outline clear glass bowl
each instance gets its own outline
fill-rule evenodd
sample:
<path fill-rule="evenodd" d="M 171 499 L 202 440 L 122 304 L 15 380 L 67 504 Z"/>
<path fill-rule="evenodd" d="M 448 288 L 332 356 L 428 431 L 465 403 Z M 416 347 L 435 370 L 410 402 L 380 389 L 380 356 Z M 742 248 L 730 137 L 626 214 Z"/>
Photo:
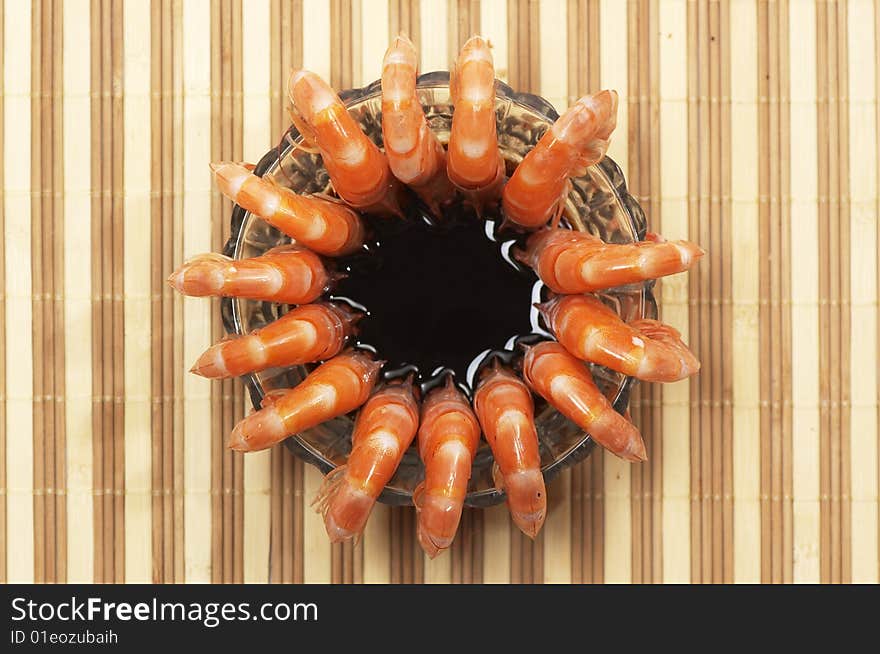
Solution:
<path fill-rule="evenodd" d="M 574 179 L 563 221 L 568 228 L 593 233 L 607 242 L 626 243 L 645 239 L 646 221 L 642 210 L 627 190 L 620 168 L 607 156 L 582 177 Z M 496 104 L 499 145 L 511 170 L 536 143 L 558 116 L 552 106 L 540 97 L 516 92 L 502 82 L 496 82 Z M 272 178 L 278 183 L 299 193 L 329 192 L 329 178 L 320 157 L 292 146 L 302 138 L 292 126 L 280 145 L 263 156 L 254 173 Z M 536 418 L 543 472 L 547 479 L 586 457 L 594 446 L 589 435 L 537 397 Z M 284 444 L 293 452 L 325 473 L 348 460 L 354 416 L 347 414 L 288 438 Z M 237 206 L 233 207 L 231 236 L 223 253 L 234 258 L 254 257 L 290 240 L 263 221 Z M 448 141 L 452 112 L 446 71 L 424 74 L 418 78 L 418 92 L 430 125 L 443 143 Z M 227 297 L 221 303 L 223 321 L 229 334 L 243 335 L 277 318 L 286 308 L 277 304 Z M 364 88 L 345 91 L 339 94 L 367 135 L 381 147 L 381 89 L 378 81 Z M 626 321 L 656 317 L 657 307 L 652 293 L 653 281 L 607 290 L 602 296 Z M 466 505 L 480 507 L 495 505 L 505 499 L 492 482 L 493 456 L 486 443 L 482 441 L 475 457 Z M 412 504 L 412 491 L 424 475 L 415 445 L 406 454 L 396 474 L 378 499 L 393 505 Z M 308 373 L 311 367 L 298 366 L 271 369 L 242 377 L 257 409 L 267 391 L 296 386 Z M 634 380 L 600 366 L 591 366 L 594 379 L 619 412 L 626 410 Z"/>

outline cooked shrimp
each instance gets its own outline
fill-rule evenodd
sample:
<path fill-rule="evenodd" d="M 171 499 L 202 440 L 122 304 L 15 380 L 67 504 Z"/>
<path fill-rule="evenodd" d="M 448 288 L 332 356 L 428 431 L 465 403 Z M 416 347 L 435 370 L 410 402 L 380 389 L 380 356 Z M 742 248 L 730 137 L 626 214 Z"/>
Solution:
<path fill-rule="evenodd" d="M 610 135 L 616 125 L 618 98 L 616 91 L 603 91 L 595 95 L 582 97 L 560 117 L 518 165 L 504 189 L 502 199 L 504 214 L 511 221 L 527 228 L 538 228 L 552 217 L 560 215 L 569 189 L 569 178 L 583 175 L 588 167 L 600 161 L 608 148 Z"/>
<path fill-rule="evenodd" d="M 523 361 L 523 374 L 528 385 L 564 415 L 590 434 L 594 441 L 618 456 L 629 461 L 643 461 L 647 459 L 644 443 L 637 428 L 630 422 L 614 410 L 610 402 L 597 388 L 586 365 L 565 350 L 558 342 L 543 342 L 529 349 Z"/>
<path fill-rule="evenodd" d="M 419 422 L 419 408 L 410 382 L 389 384 L 373 394 L 359 412 L 352 436 L 352 449 L 347 464 L 336 468 L 327 475 L 313 503 L 323 515 L 327 532 L 333 543 L 361 535 L 374 505 L 385 486 L 391 479 L 415 436 Z"/>
<path fill-rule="evenodd" d="M 365 352 L 353 351 L 338 355 L 315 369 L 297 386 L 291 389 L 276 391 L 265 396 L 261 409 L 245 417 L 234 427 L 227 445 L 233 450 L 246 452 L 265 449 L 283 440 L 289 435 L 298 433 L 358 408 L 366 401 L 375 384 L 378 371 L 383 364 L 372 360 Z"/>
<path fill-rule="evenodd" d="M 591 234 L 564 229 L 550 229 L 540 231 L 530 237 L 524 253 L 518 253 L 517 257 L 534 269 L 543 282 L 556 293 L 571 294 L 589 292 L 643 281 L 685 271 L 694 265 L 704 253 L 700 247 L 689 241 L 665 241 L 659 236 L 650 234 L 647 240 L 630 244 L 610 244 Z"/>
<path fill-rule="evenodd" d="M 304 138 L 305 143 L 318 149 L 336 192 L 348 205 L 369 212 L 402 216 L 399 201 L 400 185 L 391 172 L 386 157 L 364 133 L 331 87 L 315 73 L 299 69 L 290 75 L 288 90 L 293 105 L 291 117 Z"/>
<path fill-rule="evenodd" d="M 428 394 L 422 405 L 421 424 L 418 434 L 420 455 L 425 465 L 425 480 L 414 490 L 413 499 L 418 511 L 418 539 L 424 551 L 432 558 L 451 545 L 459 524 L 473 460 L 480 437 L 480 427 L 469 403 L 448 376 L 446 386 L 435 389 Z"/>
<path fill-rule="evenodd" d="M 228 378 L 275 367 L 309 363 L 328 359 L 339 353 L 352 331 L 353 322 L 360 317 L 341 303 L 319 303 L 299 306 L 264 327 L 244 336 L 224 339 L 211 347 L 202 354 L 189 372 L 210 378 Z"/>
<path fill-rule="evenodd" d="M 247 165 L 226 162 L 210 165 L 218 187 L 222 194 L 248 211 L 256 215 L 311 250 L 329 256 L 340 256 L 352 253 L 362 246 L 364 238 L 364 227 L 358 214 L 339 202 L 312 196 L 301 196 L 267 179 L 254 175 Z"/>
<path fill-rule="evenodd" d="M 496 128 L 495 97 L 495 77 L 493 59 L 488 42 L 479 36 L 473 36 L 465 43 L 450 74 L 450 89 L 454 110 L 448 147 L 447 170 L 449 178 L 473 203 L 478 212 L 498 198 L 505 178 L 505 165 L 498 147 Z"/>
<path fill-rule="evenodd" d="M 497 365 L 481 380 L 474 397 L 474 408 L 486 439 L 493 453 L 496 464 L 496 482 L 507 494 L 507 503 L 514 522 L 529 537 L 534 538 L 542 527 L 546 513 L 546 493 L 544 479 L 541 471 L 532 395 L 520 378 Z"/>
<path fill-rule="evenodd" d="M 681 339 L 681 334 L 675 329 L 656 320 L 642 320 L 625 323 L 617 314 L 595 297 L 580 295 L 569 295 L 556 298 L 538 306 L 558 340 L 570 353 L 582 360 L 599 364 L 625 374 L 650 382 L 674 382 L 694 374 L 699 370 L 700 364 Z"/>
<path fill-rule="evenodd" d="M 444 148 L 428 125 L 416 92 L 417 56 L 414 44 L 402 34 L 396 38 L 385 54 L 381 81 L 382 91 L 382 128 L 385 151 L 392 173 L 401 181 L 413 189 L 435 214 L 439 214 L 440 206 L 453 198 L 454 190 L 446 174 L 446 154 Z"/>
<path fill-rule="evenodd" d="M 167 279 L 168 283 L 180 293 L 190 296 L 228 296 L 292 304 L 302 304 L 312 302 L 322 295 L 330 286 L 331 278 L 319 257 L 311 251 L 295 246 L 279 246 L 258 257 L 237 260 L 215 253 L 197 255 L 185 263 Z"/>

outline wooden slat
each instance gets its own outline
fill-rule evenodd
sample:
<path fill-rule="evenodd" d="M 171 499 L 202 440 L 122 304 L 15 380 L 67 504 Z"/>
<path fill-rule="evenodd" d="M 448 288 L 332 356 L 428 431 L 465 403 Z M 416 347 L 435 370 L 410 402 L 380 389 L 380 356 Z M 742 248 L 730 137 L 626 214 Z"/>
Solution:
<path fill-rule="evenodd" d="M 741 583 L 757 583 L 760 579 L 761 556 L 760 456 L 761 436 L 759 416 L 761 359 L 759 349 L 759 254 L 754 245 L 759 239 L 758 216 L 758 169 L 754 164 L 759 135 L 758 124 L 758 4 L 749 0 L 731 3 L 731 33 L 740 36 L 731 40 L 731 59 L 739 63 L 731 69 L 731 99 L 733 110 L 731 118 L 731 231 L 732 277 L 736 280 L 732 292 L 734 330 L 738 350 L 733 362 L 733 533 L 732 548 L 734 581 Z"/>
<path fill-rule="evenodd" d="M 603 462 L 602 478 L 603 482 L 604 512 L 603 544 L 602 548 L 603 564 L 602 581 L 610 583 L 629 583 L 632 578 L 631 464 L 598 449 L 591 457 L 601 458 Z M 627 176 L 631 167 L 628 152 L 629 114 L 627 56 L 627 4 L 608 0 L 602 0 L 600 7 L 600 87 L 617 90 L 619 97 L 618 121 L 615 133 L 618 137 L 612 138 L 608 153 Z"/>
<path fill-rule="evenodd" d="M 69 530 L 66 557 L 68 582 L 90 583 L 94 577 L 92 450 L 92 385 L 91 263 L 91 233 L 90 216 L 91 194 L 90 51 L 83 48 L 79 39 L 90 37 L 90 7 L 86 0 L 65 3 L 63 11 L 64 111 L 63 145 L 65 238 L 64 247 L 64 344 L 66 401 L 66 447 L 67 514 L 75 517 L 75 528 Z"/>
<path fill-rule="evenodd" d="M 303 463 L 289 454 L 285 448 L 273 448 L 271 452 L 270 537 L 270 552 L 269 579 L 273 582 L 303 582 Z M 290 71 L 303 66 L 303 39 L 298 37 L 303 34 L 303 3 L 296 0 L 273 0 L 271 7 L 271 18 L 270 57 L 272 66 L 270 76 L 271 100 L 271 141 L 273 145 L 279 144 L 290 123 L 286 109 L 287 104 L 286 83 Z"/>
<path fill-rule="evenodd" d="M 849 264 L 849 239 L 848 112 L 846 56 L 846 4 L 831 1 L 816 6 L 818 124 L 819 258 L 820 352 L 819 367 L 821 440 L 820 477 L 821 498 L 820 543 L 821 581 L 833 583 L 847 583 L 851 579 L 849 417 L 850 394 L 849 387 L 849 347 L 843 347 L 849 340 Z"/>
<path fill-rule="evenodd" d="M 181 18 L 183 31 L 181 46 L 186 64 L 181 72 L 182 103 L 180 116 L 183 124 L 182 147 L 185 154 L 181 176 L 183 190 L 181 248 L 184 259 L 212 249 L 211 178 L 207 163 L 212 157 L 210 132 L 206 128 L 211 111 L 211 52 L 210 5 L 208 0 L 183 3 Z M 211 445 L 216 441 L 224 441 L 225 434 L 211 432 L 204 427 L 211 424 L 211 382 L 195 375 L 182 373 L 181 391 L 185 399 L 183 410 L 183 507 L 184 541 L 183 546 L 184 576 L 187 581 L 210 582 L 212 569 L 211 549 L 214 520 L 211 509 Z M 183 323 L 182 364 L 187 367 L 211 344 L 212 302 L 203 298 L 182 298 Z"/>
<path fill-rule="evenodd" d="M 180 157 L 183 147 L 182 120 L 182 5 L 168 0 L 153 0 L 151 17 L 151 75 L 152 93 L 151 122 L 153 139 L 151 143 L 152 217 L 151 248 L 152 291 L 151 334 L 153 357 L 151 371 L 152 418 L 153 556 L 152 576 L 155 583 L 182 582 L 184 578 L 199 579 L 199 565 L 187 559 L 184 540 L 184 455 L 182 386 L 183 366 L 183 302 L 164 281 L 168 274 L 182 262 L 183 234 L 182 161 Z"/>
<path fill-rule="evenodd" d="M 789 31 L 801 35 L 790 42 L 790 130 L 799 137 L 790 141 L 792 214 L 798 217 L 799 229 L 790 230 L 791 251 L 799 254 L 791 259 L 792 324 L 798 327 L 792 330 L 792 432 L 798 435 L 798 447 L 793 450 L 792 471 L 793 517 L 793 582 L 819 583 L 820 578 L 819 561 L 820 519 L 820 440 L 819 391 L 818 210 L 816 181 L 818 176 L 817 119 L 817 59 L 816 4 L 808 2 L 796 2 L 789 6 Z"/>
<path fill-rule="evenodd" d="M 787 38 L 788 2 L 760 2 L 758 6 L 758 37 L 759 149 L 758 182 L 759 204 L 760 331 L 761 359 L 770 365 L 761 366 L 760 403 L 762 445 L 761 462 L 762 536 L 762 580 L 766 582 L 791 582 L 792 575 L 791 401 L 790 268 L 788 225 L 790 210 L 788 126 L 790 111 L 788 107 L 789 87 Z"/>
<path fill-rule="evenodd" d="M 876 5 L 863 0 L 848 3 L 847 42 L 848 59 L 841 62 L 849 71 L 849 180 L 851 196 L 850 261 L 852 330 L 849 347 L 852 364 L 850 372 L 851 404 L 851 443 L 852 525 L 851 538 L 853 583 L 878 583 L 878 545 L 877 384 L 877 367 L 861 363 L 877 360 L 877 257 L 877 212 L 878 192 L 877 173 L 864 163 L 878 160 L 876 82 L 877 69 L 875 42 Z"/>
<path fill-rule="evenodd" d="M 666 239 L 688 238 L 688 119 L 687 0 L 673 2 L 662 2 L 659 8 L 659 29 L 666 36 L 660 40 L 659 53 L 661 70 L 659 119 L 660 123 L 661 198 L 660 207 L 663 232 Z M 691 433 L 689 415 L 690 379 L 676 383 L 664 385 L 662 389 L 663 408 L 662 529 L 662 578 L 666 583 L 683 583 L 691 580 L 690 558 L 691 550 L 689 527 L 691 517 L 690 484 L 690 453 Z M 664 320 L 685 334 L 689 333 L 689 275 L 677 275 L 663 279 L 660 298 Z"/>
<path fill-rule="evenodd" d="M 124 300 L 124 332 L 125 513 L 126 517 L 125 536 L 125 577 L 128 582 L 149 583 L 153 577 L 151 549 L 152 515 L 150 407 L 150 275 L 149 245 L 151 236 L 150 221 L 150 193 L 151 139 L 146 130 L 126 130 L 124 149 L 124 232 L 123 236 Z M 150 7 L 147 3 L 127 2 L 124 8 L 123 36 L 124 52 L 124 112 L 126 124 L 145 125 L 150 124 L 150 32 L 143 27 L 150 23 Z"/>
<path fill-rule="evenodd" d="M 99 191 L 92 201 L 92 284 L 93 294 L 92 337 L 93 439 L 94 483 L 96 494 L 94 508 L 95 582 L 121 582 L 125 579 L 124 394 L 124 372 L 123 241 L 124 237 L 123 174 L 124 155 L 122 89 L 123 56 L 122 35 L 123 6 L 95 0 L 91 6 L 92 60 L 92 183 Z"/>
<path fill-rule="evenodd" d="M 35 576 L 34 444 L 33 437 L 33 338 L 31 254 L 31 227 L 32 205 L 36 203 L 32 194 L 31 160 L 40 154 L 31 150 L 31 130 L 36 127 L 31 121 L 31 97 L 38 90 L 31 88 L 32 58 L 40 47 L 32 42 L 30 26 L 33 7 L 31 1 L 4 3 L 4 165 L 4 223 L 6 324 L 15 325 L 15 329 L 5 329 L 6 369 L 6 432 L 17 436 L 6 441 L 6 520 L 8 525 L 15 525 L 15 534 L 6 542 L 5 579 L 11 583 L 33 583 Z"/>
<path fill-rule="evenodd" d="M 260 0 L 242 4 L 242 70 L 246 71 L 242 78 L 243 98 L 242 128 L 243 140 L 243 160 L 256 163 L 276 142 L 271 123 L 272 101 L 271 89 L 272 66 L 270 62 L 272 45 L 266 35 L 271 33 L 271 0 Z M 265 583 L 269 581 L 270 526 L 271 451 L 263 451 L 244 456 L 243 481 L 243 580 L 247 583 Z M 243 402 L 245 414 L 250 409 L 250 399 L 245 395 Z M 239 385 L 241 395 L 246 390 Z"/>
<path fill-rule="evenodd" d="M 223 380 L 212 384 L 212 423 L 219 426 L 211 439 L 212 462 L 211 488 L 212 502 L 212 540 L 211 577 L 213 582 L 243 582 L 242 528 L 243 524 L 243 455 L 225 448 L 225 436 L 244 415 L 243 395 L 239 380 Z M 211 87 L 220 91 L 212 93 L 211 120 L 211 161 L 242 161 L 242 67 L 241 0 L 213 0 L 211 6 Z M 229 237 L 232 204 L 215 189 L 212 194 L 211 250 L 221 251 Z M 220 316 L 219 301 L 214 300 L 212 340 L 219 340 L 225 333 Z"/>
<path fill-rule="evenodd" d="M 874 50 L 875 72 L 874 101 L 876 125 L 875 129 L 876 141 L 876 147 L 874 161 L 877 180 L 875 188 L 877 192 L 876 215 L 880 215 L 880 102 L 877 97 L 880 93 L 880 67 L 875 64 L 880 55 L 880 2 L 874 1 Z M 876 397 L 878 427 L 874 434 L 880 434 L 880 357 L 878 357 L 877 373 L 878 385 Z M 876 473 L 878 478 L 876 486 L 878 495 L 880 498 L 880 445 L 874 445 L 878 448 Z M 880 306 L 880 265 L 878 265 L 877 288 L 876 298 Z M 880 252 L 880 227 L 876 239 L 877 252 Z M 878 525 L 876 537 L 880 542 L 880 516 L 878 516 Z M 878 544 L 877 566 L 880 571 L 880 544 Z M 877 348 L 880 352 L 880 330 L 878 330 L 878 341 Z M 878 316 L 878 323 L 880 323 L 880 316 Z"/>
<path fill-rule="evenodd" d="M 660 163 L 658 124 L 659 100 L 659 80 L 657 31 L 658 7 L 656 2 L 642 0 L 628 3 L 628 26 L 629 138 L 631 166 L 628 186 L 645 211 L 652 231 L 662 232 L 659 207 Z M 662 552 L 660 548 L 659 527 L 662 522 L 662 506 L 659 501 L 663 466 L 661 387 L 651 384 L 640 384 L 633 394 L 630 406 L 633 418 L 645 439 L 649 454 L 649 462 L 632 468 L 633 581 L 639 583 L 660 582 L 662 573 Z M 657 292 L 663 293 L 661 281 Z"/>
<path fill-rule="evenodd" d="M 64 275 L 63 258 L 64 228 L 63 195 L 63 91 L 62 49 L 50 47 L 61 40 L 63 18 L 60 5 L 51 0 L 44 0 L 34 8 L 32 16 L 32 40 L 41 46 L 32 51 L 32 87 L 37 91 L 31 102 L 32 124 L 41 128 L 31 131 L 33 157 L 31 161 L 32 184 L 38 193 L 38 201 L 32 205 L 32 257 L 34 336 L 34 442 L 35 580 L 39 582 L 63 582 L 66 578 L 66 490 L 64 383 L 64 313 L 61 301 Z"/>
<path fill-rule="evenodd" d="M 690 314 L 691 345 L 703 364 L 702 372 L 691 382 L 691 423 L 699 437 L 692 445 L 691 473 L 692 511 L 692 582 L 719 582 L 732 580 L 732 558 L 724 549 L 732 534 L 732 473 L 731 352 L 723 349 L 731 344 L 730 285 L 730 239 L 724 237 L 729 230 L 730 194 L 730 168 L 727 159 L 730 145 L 729 68 L 729 5 L 704 0 L 688 5 L 689 45 L 689 131 L 691 143 L 697 143 L 689 158 L 689 193 L 690 237 L 708 249 L 706 259 L 689 274 L 691 295 L 696 295 Z"/>
<path fill-rule="evenodd" d="M 540 32 L 539 3 L 535 0 L 508 0 L 508 42 L 516 46 L 510 48 L 510 56 L 508 64 L 508 82 L 517 90 L 537 93 L 540 89 L 540 45 L 538 36 Z"/>

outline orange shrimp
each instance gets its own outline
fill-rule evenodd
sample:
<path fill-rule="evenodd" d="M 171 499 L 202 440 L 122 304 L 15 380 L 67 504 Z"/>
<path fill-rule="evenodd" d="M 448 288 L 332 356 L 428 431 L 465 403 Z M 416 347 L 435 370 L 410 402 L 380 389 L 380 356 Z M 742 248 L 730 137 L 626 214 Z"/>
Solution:
<path fill-rule="evenodd" d="M 335 303 L 320 303 L 299 306 L 262 328 L 240 338 L 227 338 L 212 346 L 202 354 L 189 372 L 209 378 L 227 378 L 263 370 L 272 367 L 288 366 L 329 359 L 339 353 L 351 333 L 354 321 L 360 317 L 343 304 Z"/>
<path fill-rule="evenodd" d="M 448 376 L 446 386 L 435 389 L 428 394 L 422 405 L 421 424 L 418 434 L 420 455 L 425 465 L 425 480 L 414 490 L 413 499 L 418 511 L 418 539 L 424 551 L 432 558 L 451 545 L 459 524 L 473 460 L 480 437 L 480 426 L 467 400 Z"/>
<path fill-rule="evenodd" d="M 374 393 L 361 409 L 356 421 L 352 438 L 352 448 L 347 464 L 336 468 L 327 475 L 313 503 L 323 515 L 326 529 L 331 541 L 335 543 L 362 534 L 374 504 L 385 486 L 391 479 L 415 436 L 419 422 L 419 408 L 410 382 L 388 385 Z"/>
<path fill-rule="evenodd" d="M 386 156 L 393 174 L 401 181 L 413 189 L 435 214 L 439 214 L 440 206 L 453 198 L 454 190 L 446 174 L 446 152 L 428 124 L 416 92 L 417 56 L 413 43 L 401 34 L 394 41 L 385 54 L 381 81 L 382 91 L 382 129 Z"/>
<path fill-rule="evenodd" d="M 350 254 L 360 248 L 364 239 L 364 227 L 358 214 L 339 202 L 312 196 L 302 196 L 271 181 L 253 174 L 249 166 L 227 162 L 210 165 L 218 187 L 223 195 L 292 238 L 298 243 L 316 252 L 329 256 L 339 256 Z"/>
<path fill-rule="evenodd" d="M 507 492 L 507 503 L 514 522 L 529 537 L 534 538 L 542 527 L 546 514 L 546 493 L 544 479 L 541 471 L 532 395 L 521 379 L 497 364 L 481 381 L 474 396 L 474 408 L 486 439 L 495 457 L 496 484 Z"/>
<path fill-rule="evenodd" d="M 616 91 L 603 91 L 595 95 L 582 97 L 558 119 L 516 168 L 503 191 L 502 202 L 506 219 L 527 228 L 538 228 L 551 218 L 560 216 L 569 188 L 569 178 L 583 175 L 588 167 L 600 161 L 607 150 L 610 135 L 616 125 L 618 98 Z"/>
<path fill-rule="evenodd" d="M 402 216 L 399 199 L 401 187 L 391 172 L 385 155 L 364 133 L 331 87 L 315 73 L 299 69 L 291 74 L 288 86 L 289 95 L 293 104 L 291 118 L 302 135 L 307 146 L 313 146 L 319 151 L 336 192 L 346 203 L 358 209 L 379 214 Z"/>
<path fill-rule="evenodd" d="M 544 229 L 529 237 L 525 253 L 517 253 L 517 258 L 533 268 L 544 283 L 556 293 L 572 294 L 589 292 L 639 282 L 685 271 L 694 265 L 705 252 L 697 245 L 688 241 L 666 241 L 657 235 L 649 234 L 647 240 L 630 244 L 610 244 L 591 234 L 564 229 Z"/>
<path fill-rule="evenodd" d="M 493 59 L 488 42 L 479 36 L 473 36 L 465 43 L 450 74 L 450 92 L 454 107 L 447 157 L 447 171 L 449 178 L 473 203 L 479 214 L 487 204 L 498 200 L 505 177 L 505 164 L 498 147 L 496 128 L 495 97 L 495 79 Z"/>
<path fill-rule="evenodd" d="M 651 382 L 674 382 L 699 372 L 700 364 L 681 339 L 681 334 L 672 327 L 655 320 L 647 319 L 624 323 L 616 313 L 595 297 L 580 295 L 561 296 L 538 306 L 560 343 L 572 354 L 582 360 L 599 364 L 627 375 Z"/>
<path fill-rule="evenodd" d="M 167 282 L 180 293 L 190 296 L 228 296 L 292 304 L 302 304 L 314 301 L 328 289 L 332 280 L 319 257 L 312 252 L 301 247 L 288 245 L 276 247 L 257 257 L 237 260 L 215 253 L 197 255 L 185 263 L 168 278 Z"/>
<path fill-rule="evenodd" d="M 584 363 L 567 352 L 558 342 L 543 342 L 529 349 L 523 361 L 523 374 L 528 385 L 564 415 L 590 434 L 594 441 L 618 456 L 629 461 L 645 461 L 647 457 L 644 443 L 638 430 L 632 423 L 615 411 L 608 399 L 597 388 L 588 369 Z"/>
<path fill-rule="evenodd" d="M 245 417 L 233 429 L 227 445 L 233 450 L 245 452 L 265 449 L 283 440 L 289 435 L 298 433 L 358 408 L 366 401 L 376 382 L 377 374 L 383 363 L 374 361 L 363 351 L 350 351 L 336 356 L 314 370 L 297 386 L 291 389 L 276 391 L 265 396 L 261 409 Z"/>

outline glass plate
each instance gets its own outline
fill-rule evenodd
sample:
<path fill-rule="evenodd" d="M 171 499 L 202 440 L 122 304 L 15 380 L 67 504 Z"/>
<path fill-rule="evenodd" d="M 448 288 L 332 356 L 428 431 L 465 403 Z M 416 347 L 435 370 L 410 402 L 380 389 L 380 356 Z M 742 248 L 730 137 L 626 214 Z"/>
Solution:
<path fill-rule="evenodd" d="M 590 232 L 607 242 L 627 243 L 645 239 L 646 227 L 645 214 L 627 190 L 621 169 L 607 156 L 597 165 L 590 168 L 584 176 L 573 179 L 564 214 L 564 224 L 571 229 Z M 511 170 L 534 145 L 559 116 L 550 104 L 536 95 L 517 93 L 503 82 L 496 82 L 496 105 L 499 146 Z M 543 473 L 548 480 L 567 467 L 585 458 L 594 446 L 589 435 L 537 397 L 535 411 Z M 253 172 L 273 178 L 279 184 L 300 193 L 333 192 L 320 157 L 292 146 L 302 138 L 292 126 L 279 147 L 267 153 Z M 295 454 L 325 473 L 346 462 L 350 450 L 354 414 L 339 417 L 287 439 L 284 444 Z M 223 253 L 234 258 L 254 257 L 291 239 L 236 205 L 232 214 L 232 231 Z M 448 141 L 452 115 L 447 72 L 433 72 L 418 77 L 418 92 L 430 126 L 444 144 Z M 242 336 L 276 319 L 286 308 L 276 304 L 237 298 L 223 298 L 221 307 L 224 324 L 230 334 Z M 601 296 L 627 322 L 642 318 L 657 318 L 652 281 L 606 290 Z M 368 136 L 381 147 L 381 90 L 379 80 L 365 87 L 341 92 L 340 96 Z M 505 499 L 492 482 L 493 456 L 486 443 L 482 440 L 474 460 L 466 504 L 475 507 L 491 506 Z M 412 504 L 412 491 L 424 475 L 415 445 L 408 450 L 394 478 L 389 483 L 378 500 L 391 505 Z M 257 409 L 267 391 L 296 386 L 311 370 L 306 365 L 271 369 L 242 377 Z M 600 366 L 591 366 L 594 380 L 618 412 L 625 412 L 635 380 Z"/>

